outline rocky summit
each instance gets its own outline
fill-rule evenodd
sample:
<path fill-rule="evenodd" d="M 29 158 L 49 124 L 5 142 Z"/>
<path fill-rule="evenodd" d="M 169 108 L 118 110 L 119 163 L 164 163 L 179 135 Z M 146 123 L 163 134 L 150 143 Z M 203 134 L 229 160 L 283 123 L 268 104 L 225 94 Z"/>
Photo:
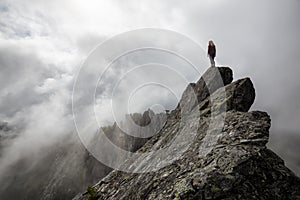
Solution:
<path fill-rule="evenodd" d="M 87 191 L 77 195 L 74 199 L 168 199 L 288 199 L 300 199 L 300 179 L 290 170 L 286 167 L 282 159 L 265 146 L 269 138 L 269 131 L 271 124 L 270 116 L 266 112 L 249 110 L 255 99 L 255 90 L 250 78 L 244 78 L 233 82 L 232 70 L 227 67 L 211 67 L 203 75 L 198 82 L 189 84 L 184 92 L 177 108 L 170 112 L 163 127 L 151 138 L 129 159 L 118 170 L 114 170 L 92 187 L 89 187 Z"/>

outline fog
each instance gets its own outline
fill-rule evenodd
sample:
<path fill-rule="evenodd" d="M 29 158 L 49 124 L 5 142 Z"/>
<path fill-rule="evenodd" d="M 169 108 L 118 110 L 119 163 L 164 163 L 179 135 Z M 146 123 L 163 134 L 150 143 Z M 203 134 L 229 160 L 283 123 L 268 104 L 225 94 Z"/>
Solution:
<path fill-rule="evenodd" d="M 26 169 L 21 170 L 29 171 L 42 162 L 44 156 L 60 142 L 71 135 L 78 137 L 72 114 L 72 96 L 73 86 L 80 68 L 93 49 L 112 36 L 135 29 L 151 27 L 176 31 L 196 41 L 202 48 L 202 52 L 192 52 L 192 56 L 200 57 L 207 66 L 199 66 L 199 71 L 203 72 L 209 65 L 208 60 L 204 61 L 203 57 L 208 40 L 213 39 L 217 47 L 217 65 L 230 66 L 233 70 L 235 79 L 250 76 L 255 86 L 257 96 L 252 110 L 265 110 L 271 115 L 272 123 L 269 146 L 285 160 L 288 167 L 300 175 L 299 156 L 295 154 L 299 145 L 300 98 L 299 94 L 300 84 L 298 80 L 299 70 L 300 35 L 299 12 L 300 2 L 296 0 L 281 1 L 235 0 L 206 0 L 185 2 L 177 0 L 160 1 L 156 0 L 150 2 L 135 0 L 124 1 L 118 0 L 95 1 L 71 0 L 40 1 L 36 0 L 2 0 L 0 6 L 0 122 L 6 124 L 0 133 L 0 183 L 13 176 L 7 176 L 7 171 L 18 162 L 30 159 L 30 165 L 25 165 Z M 175 107 L 186 82 L 177 82 L 171 79 L 175 76 L 169 76 L 168 87 L 174 88 L 174 94 L 159 89 L 152 94 L 153 99 L 147 100 L 144 93 L 138 93 L 129 108 L 133 112 L 140 112 L 151 106 L 151 102 L 163 105 L 163 109 L 171 109 Z M 115 76 L 107 76 L 102 85 L 97 88 L 97 95 L 96 107 L 103 121 L 112 122 L 112 117 L 102 114 L 111 109 L 109 102 L 102 99 Z M 112 73 L 118 74 L 128 66 L 134 66 L 145 62 L 154 56 L 149 51 L 137 55 L 134 63 L 131 56 L 119 61 Z M 184 74 L 188 82 L 196 81 L 199 77 L 183 64 L 180 64 L 181 68 L 180 74 Z M 84 108 L 89 109 L 94 106 L 94 102 L 82 98 L 77 100 Z M 148 71 L 133 74 L 136 82 L 143 80 L 150 76 Z M 172 58 L 166 55 L 156 60 L 173 66 Z M 122 85 L 122 91 L 132 90 L 131 84 L 125 81 Z M 164 79 L 165 75 L 157 70 L 152 73 L 158 79 Z M 88 121 L 95 114 L 87 112 L 83 117 Z M 107 51 L 117 51 L 120 46 L 112 46 Z M 169 42 L 158 37 L 156 43 Z M 85 81 L 87 88 L 91 87 L 88 77 Z M 147 91 L 154 91 L 150 86 Z"/>

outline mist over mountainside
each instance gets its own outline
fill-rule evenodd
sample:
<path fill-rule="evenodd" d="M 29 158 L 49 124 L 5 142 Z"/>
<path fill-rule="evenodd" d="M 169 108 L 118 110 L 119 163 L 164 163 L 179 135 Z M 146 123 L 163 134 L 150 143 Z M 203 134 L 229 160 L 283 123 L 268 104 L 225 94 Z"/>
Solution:
<path fill-rule="evenodd" d="M 268 144 L 266 145 L 284 160 L 287 167 L 291 169 L 296 175 L 300 177 L 300 158 L 299 154 L 300 150 L 300 137 L 298 133 L 283 131 L 281 132 L 283 133 L 279 133 L 272 131 L 274 132 L 270 132 L 270 138 Z M 284 135 L 284 137 L 281 136 Z"/>
<path fill-rule="evenodd" d="M 137 35 L 130 40 L 126 37 L 112 45 L 107 45 L 102 54 L 97 55 L 95 66 L 90 72 L 95 75 L 94 70 L 101 69 L 108 63 L 100 64 L 99 60 L 112 53 L 124 53 L 137 48 L 130 48 L 132 43 L 142 47 L 152 47 L 157 45 L 191 58 L 196 67 L 192 69 L 183 59 L 162 51 L 135 51 L 119 59 L 111 66 L 110 71 L 98 84 L 92 84 L 89 75 L 83 79 L 84 86 L 79 101 L 74 98 L 76 104 L 75 109 L 82 108 L 78 121 L 87 126 L 95 117 L 102 124 L 90 131 L 95 144 L 101 139 L 99 127 L 106 129 L 106 135 L 112 143 L 124 150 L 132 153 L 141 147 L 140 154 L 148 149 L 142 147 L 150 138 L 139 138 L 126 133 L 126 128 L 121 126 L 119 119 L 130 113 L 139 119 L 149 107 L 157 113 L 152 104 L 159 105 L 162 111 L 175 109 L 182 93 L 190 81 L 195 83 L 207 69 L 209 61 L 206 55 L 206 48 L 209 40 L 213 40 L 217 48 L 216 66 L 227 65 L 233 67 L 235 80 L 250 76 L 255 88 L 256 97 L 251 109 L 266 111 L 272 120 L 267 147 L 276 153 L 295 174 L 300 176 L 300 106 L 299 55 L 300 49 L 299 0 L 278 1 L 270 0 L 255 0 L 205 1 L 153 0 L 149 1 L 131 0 L 106 0 L 102 1 L 66 0 L 39 1 L 35 0 L 0 0 L 0 195 L 0 199 L 70 199 L 80 192 L 86 191 L 86 186 L 96 184 L 102 177 L 107 175 L 112 169 L 96 159 L 81 139 L 75 127 L 72 102 L 74 85 L 83 62 L 105 41 L 110 40 L 118 35 L 126 35 L 129 31 Z M 113 155 L 110 150 L 99 148 L 108 161 L 122 161 L 124 156 L 117 154 Z M 141 128 L 136 127 L 134 135 L 143 136 L 149 119 L 145 118 L 145 123 L 134 122 Z M 161 113 L 162 121 L 157 123 L 156 129 L 161 130 L 171 112 Z M 96 87 L 96 102 L 86 96 L 85 90 Z M 113 109 L 109 108 L 113 86 L 119 89 L 113 99 L 117 106 Z M 131 100 L 124 98 L 124 92 L 130 94 L 137 86 L 142 86 L 141 90 L 137 89 Z M 167 33 L 166 37 L 149 32 L 148 27 Z M 151 84 L 147 86 L 142 84 L 150 82 L 165 83 L 166 88 Z M 154 38 L 146 45 L 143 41 L 148 34 Z M 171 32 L 180 34 L 185 38 L 169 37 Z M 131 70 L 141 65 L 147 65 L 149 69 Z M 199 48 L 194 49 L 195 45 L 186 42 L 191 39 Z M 121 77 L 126 74 L 130 75 L 127 81 Z M 146 30 L 141 34 L 136 34 L 136 30 Z M 189 89 L 193 90 L 196 84 L 190 84 Z M 172 141 L 172 134 L 165 141 Z M 118 115 L 112 117 L 110 111 Z M 194 105 L 186 104 L 186 108 Z"/>
<path fill-rule="evenodd" d="M 40 149 L 36 154 L 25 157 L 21 157 L 4 171 L 0 182 L 1 186 L 0 191 L 0 199 L 69 199 L 73 197 L 80 191 L 84 191 L 88 185 L 93 185 L 100 179 L 106 176 L 112 170 L 95 159 L 85 148 L 81 143 L 77 135 L 73 133 L 68 133 L 60 140 L 55 142 L 51 145 Z M 178 107 L 173 111 L 167 114 L 160 113 L 156 114 L 152 110 L 148 110 L 141 114 L 135 113 L 125 116 L 122 127 L 120 127 L 115 123 L 110 126 L 101 127 L 105 134 L 114 144 L 125 150 L 134 152 L 142 147 L 142 152 L 146 151 L 151 145 L 151 138 L 140 138 L 127 135 L 126 132 L 133 132 L 136 136 L 141 135 L 141 127 L 147 127 L 150 123 L 149 134 L 160 130 L 157 127 L 170 126 L 170 120 L 174 122 L 179 121 L 181 114 L 183 108 L 188 115 L 199 102 L 201 114 L 210 116 L 209 99 L 209 93 L 206 89 L 206 84 L 200 79 L 198 83 L 193 83 L 189 85 L 185 91 Z M 295 173 L 299 173 L 299 163 L 295 162 L 298 157 L 298 152 L 290 150 L 295 150 L 299 141 L 299 137 L 295 134 L 286 134 L 284 140 L 276 135 L 271 133 L 268 147 L 278 153 Z M 227 87 L 228 91 L 236 96 L 229 97 L 225 100 L 235 104 L 228 104 L 228 108 L 246 111 L 251 105 L 254 97 L 251 89 L 251 85 L 248 79 L 244 79 L 243 81 L 235 82 L 239 85 L 232 86 L 233 90 Z M 1 122 L 0 127 L 0 156 L 4 149 L 14 141 L 13 139 L 22 136 L 19 128 L 15 126 L 10 126 L 8 122 Z M 227 68 L 219 68 L 225 85 L 232 83 L 232 72 Z M 211 81 L 207 85 L 211 87 L 213 92 L 218 89 L 220 83 Z M 206 75 L 208 80 L 213 80 L 216 75 L 211 68 Z M 195 90 L 198 95 L 196 100 L 190 92 Z M 171 140 L 173 136 L 170 135 L 165 142 Z M 234 117 L 235 113 L 232 113 L 228 115 Z M 95 133 L 95 137 L 99 137 L 99 134 Z M 216 97 L 218 97 L 218 91 L 216 91 Z M 274 157 L 275 161 L 280 159 Z M 242 99 L 248 99 L 246 102 Z M 134 123 L 139 126 L 134 126 Z M 142 146 L 146 143 L 145 147 Z"/>
<path fill-rule="evenodd" d="M 16 127 L 12 126 L 9 125 L 8 122 L 1 122 L 0 120 L 0 158 L 3 152 L 3 148 L 4 149 L 11 144 L 12 140 L 18 136 L 19 134 L 19 132 Z"/>
<path fill-rule="evenodd" d="M 0 192 L 0 199 L 69 199 L 74 195 L 74 191 L 84 189 L 86 184 L 87 185 L 94 183 L 97 179 L 102 177 L 111 170 L 102 164 L 91 156 L 88 153 L 80 142 L 77 136 L 73 134 L 68 134 L 66 137 L 50 146 L 43 148 L 34 155 L 26 157 L 22 157 L 2 172 Z M 94 177 L 90 175 L 94 173 Z"/>
<path fill-rule="evenodd" d="M 81 142 L 76 133 L 68 133 L 61 140 L 57 141 L 50 146 L 45 147 L 36 152 L 37 156 L 20 157 L 17 161 L 6 168 L 2 175 L 0 182 L 0 199 L 70 199 L 78 193 L 78 191 L 85 190 L 88 185 L 92 185 L 111 171 L 111 169 L 94 158 L 86 149 Z M 127 135 L 123 130 L 133 132 L 137 135 L 141 134 L 139 129 L 132 125 L 131 119 L 141 126 L 146 126 L 152 120 L 151 127 L 148 127 L 149 134 L 162 126 L 161 123 L 164 123 L 165 114 L 156 114 L 150 109 L 141 114 L 135 113 L 125 116 L 122 129 L 116 123 L 115 124 L 101 128 L 109 139 L 116 145 L 128 151 L 135 151 L 143 145 L 149 139 L 145 138 L 139 138 Z M 20 133 L 16 134 L 15 127 L 11 127 L 5 122 L 0 123 L 0 156 L 4 147 L 16 137 L 20 136 Z M 100 136 L 99 132 L 95 132 L 95 138 Z"/>

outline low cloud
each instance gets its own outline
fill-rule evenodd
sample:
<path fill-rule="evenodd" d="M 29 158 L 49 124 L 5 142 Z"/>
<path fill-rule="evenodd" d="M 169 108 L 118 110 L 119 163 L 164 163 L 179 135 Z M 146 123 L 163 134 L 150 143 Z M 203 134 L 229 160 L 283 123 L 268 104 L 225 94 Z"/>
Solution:
<path fill-rule="evenodd" d="M 299 4 L 298 0 L 284 1 L 264 1 L 252 0 L 242 2 L 237 0 L 228 1 L 191 1 L 187 3 L 180 1 L 159 1 L 143 2 L 136 0 L 121 2 L 121 0 L 89 2 L 79 0 L 71 1 L 65 0 L 43 1 L 31 0 L 25 1 L 13 0 L 0 3 L 0 120 L 8 123 L 19 136 L 13 139 L 5 148 L 0 159 L 0 174 L 19 160 L 24 158 L 37 159 L 40 150 L 52 146 L 63 137 L 75 131 L 71 105 L 73 85 L 81 65 L 93 48 L 113 35 L 133 29 L 145 27 L 153 27 L 169 29 L 180 32 L 189 36 L 201 45 L 204 50 L 209 39 L 213 39 L 217 46 L 217 63 L 232 66 L 235 79 L 250 76 L 254 83 L 257 95 L 253 109 L 266 110 L 272 115 L 272 132 L 279 132 L 284 138 L 284 132 L 293 132 L 299 136 L 299 92 L 300 84 L 298 80 L 300 58 L 297 54 L 300 52 Z M 116 65 L 112 76 L 107 76 L 103 85 L 98 86 L 96 96 L 96 106 L 105 120 L 111 115 L 104 116 L 100 111 L 111 111 L 107 100 L 101 99 L 114 84 L 115 79 L 130 65 L 142 64 L 157 56 L 148 52 L 126 58 Z M 121 84 L 123 91 L 154 75 L 157 80 L 166 80 L 166 73 L 139 73 L 132 83 L 126 80 Z M 162 104 L 168 109 L 177 104 L 173 96 L 162 92 L 151 93 L 151 101 Z M 133 101 L 133 111 L 141 111 L 151 104 L 143 99 L 149 93 L 145 92 L 138 93 L 138 98 Z M 176 67 L 192 83 L 200 77 L 182 63 Z M 93 110 L 94 102 L 85 99 L 84 90 L 79 99 L 74 100 L 88 111 Z M 169 85 L 175 88 L 175 92 L 179 97 L 184 87 L 183 82 L 177 82 L 169 77 Z M 167 56 L 157 57 L 158 62 L 176 66 L 178 62 Z M 94 87 L 86 76 L 84 80 L 86 88 Z M 203 57 L 203 52 L 191 52 L 194 58 Z M 112 46 L 107 51 L 118 50 L 119 46 Z M 207 66 L 199 66 L 201 72 L 209 65 L 207 60 Z M 156 42 L 169 42 L 158 37 Z M 85 120 L 89 121 L 89 116 L 84 115 Z M 180 44 L 172 44 L 175 49 Z"/>

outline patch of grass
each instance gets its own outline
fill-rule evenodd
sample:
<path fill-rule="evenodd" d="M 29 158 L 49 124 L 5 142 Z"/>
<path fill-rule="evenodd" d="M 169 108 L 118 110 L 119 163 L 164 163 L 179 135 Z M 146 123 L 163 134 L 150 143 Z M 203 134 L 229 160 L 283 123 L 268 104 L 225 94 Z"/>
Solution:
<path fill-rule="evenodd" d="M 214 185 L 214 187 L 213 185 L 211 189 L 212 191 L 213 192 L 217 192 L 221 190 L 219 187 Z"/>
<path fill-rule="evenodd" d="M 180 197 L 178 192 L 175 192 L 174 196 L 174 200 L 179 200 Z"/>
<path fill-rule="evenodd" d="M 97 194 L 97 192 L 94 187 L 90 186 L 88 186 L 87 189 L 88 200 L 97 200 L 98 199 Z"/>

